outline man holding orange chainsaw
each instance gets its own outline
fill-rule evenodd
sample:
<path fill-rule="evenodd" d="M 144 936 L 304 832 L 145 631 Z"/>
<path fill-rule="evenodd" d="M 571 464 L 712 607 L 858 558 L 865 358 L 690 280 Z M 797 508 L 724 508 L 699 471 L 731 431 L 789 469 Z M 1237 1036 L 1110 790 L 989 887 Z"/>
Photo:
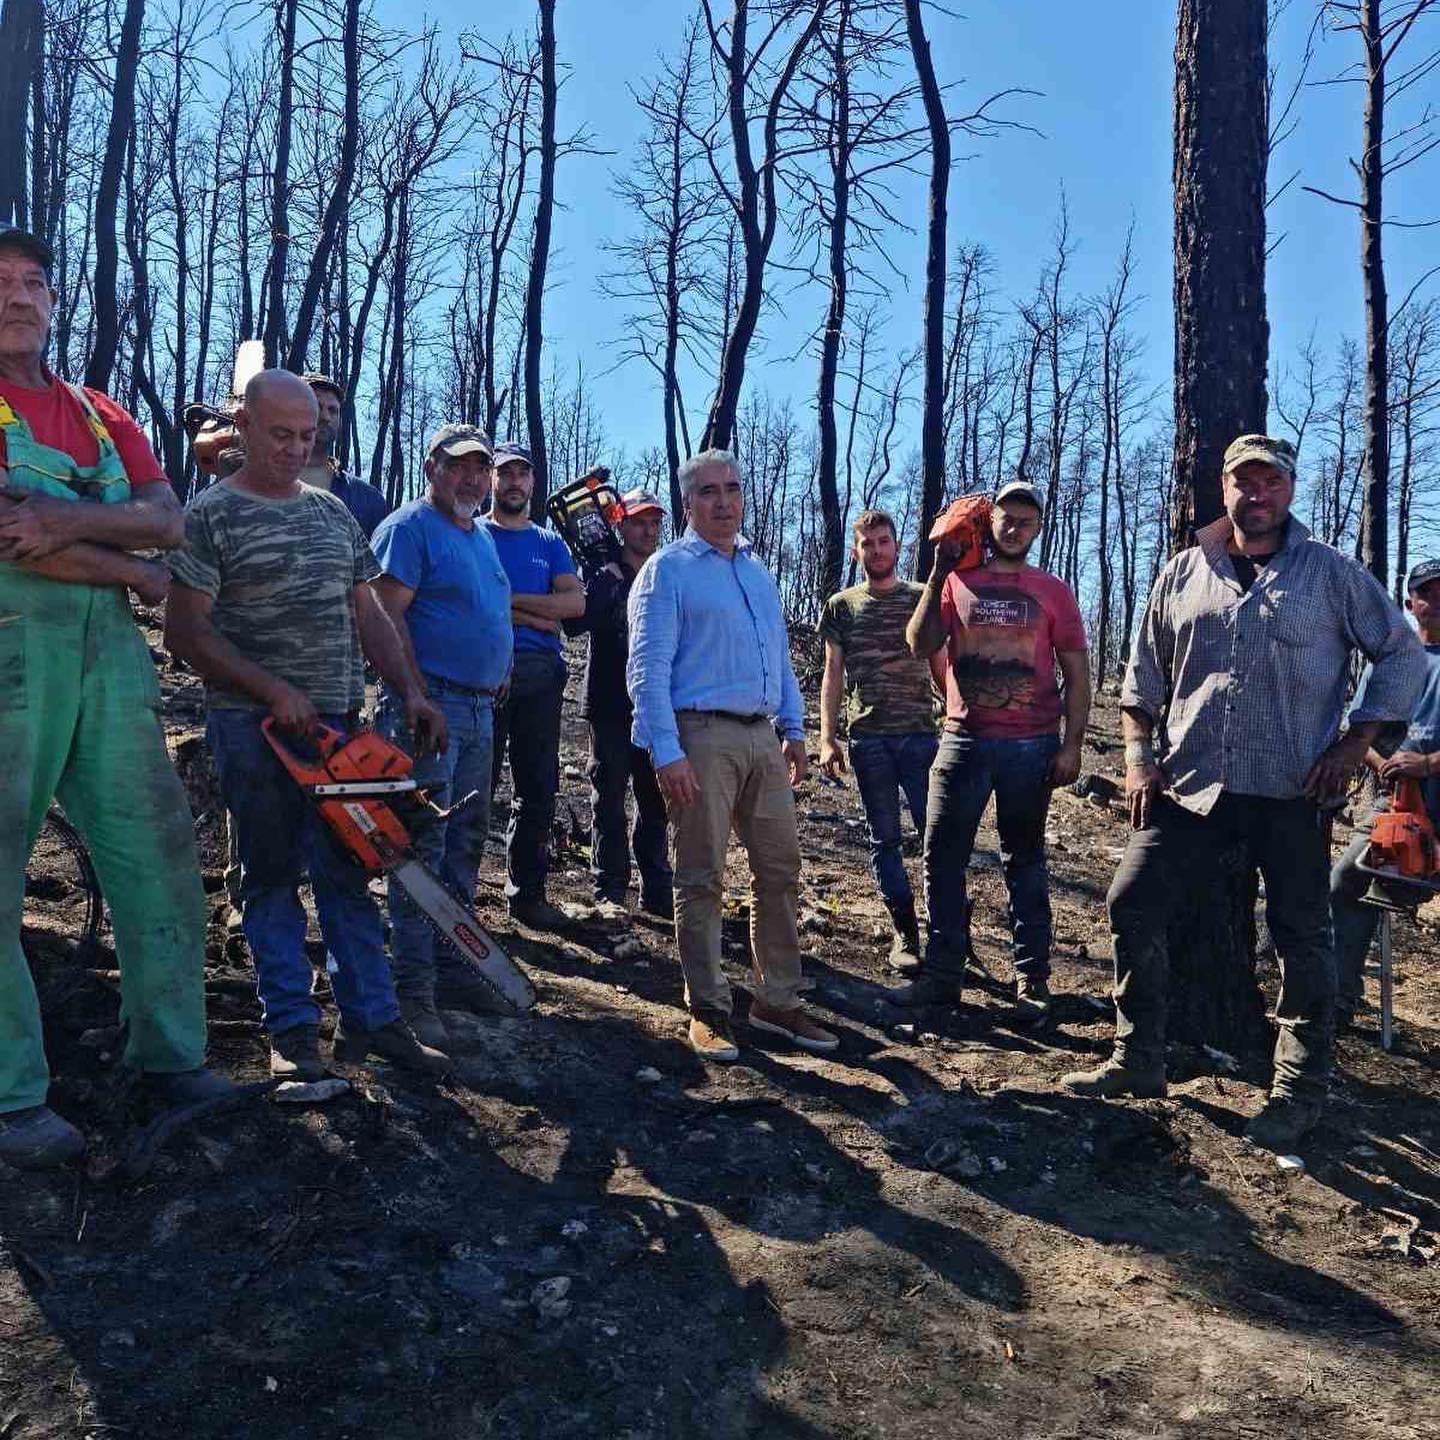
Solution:
<path fill-rule="evenodd" d="M 1405 733 L 1394 753 L 1382 754 L 1373 747 L 1366 753 L 1365 764 L 1389 787 L 1409 780 L 1419 786 L 1424 807 L 1432 823 L 1440 825 L 1440 559 L 1426 559 L 1413 567 L 1408 577 L 1406 607 L 1415 619 L 1428 659 L 1427 677 Z M 1369 849 L 1371 825 L 1367 824 L 1332 870 L 1330 900 L 1337 969 L 1336 1023 L 1350 1025 L 1364 1000 L 1364 963 L 1381 915 L 1376 906 L 1359 903 L 1372 878 L 1357 868 Z M 1362 707 L 1373 669 L 1366 669 L 1354 702 Z"/>
<path fill-rule="evenodd" d="M 186 514 L 186 546 L 171 558 L 172 581 L 164 643 L 206 681 L 207 735 L 241 859 L 243 930 L 253 956 L 275 1077 L 309 1083 L 327 1074 L 319 1053 L 319 1011 L 305 948 L 306 918 L 297 891 L 307 870 L 325 943 L 336 965 L 332 980 L 342 1022 L 335 1041 L 337 1058 L 360 1061 L 373 1054 L 408 1068 L 441 1073 L 450 1067 L 446 1055 L 417 1041 L 402 1017 L 365 871 L 347 861 L 309 801 L 272 751 L 261 727 L 268 713 L 293 743 L 312 736 L 320 723 L 343 731 L 363 689 L 359 650 L 404 699 L 407 724 L 421 749 L 447 746 L 446 720 L 430 699 L 395 627 L 370 584 L 380 571 L 362 530 L 339 498 L 300 483 L 298 477 L 313 445 L 317 416 L 315 396 L 300 376 L 269 369 L 250 380 L 236 421 L 244 440 L 245 462 L 239 471 L 202 492 Z"/>
<path fill-rule="evenodd" d="M 1044 515 L 1040 490 L 1021 479 L 1002 486 L 988 508 L 988 531 L 966 536 L 967 505 L 984 517 L 986 501 L 964 496 L 957 504 L 959 525 L 938 536 L 931 576 L 905 634 L 914 656 L 928 656 L 943 643 L 949 658 L 946 721 L 929 783 L 924 859 L 929 925 L 924 960 L 914 981 L 889 992 L 890 1002 L 906 1007 L 953 1004 L 959 999 L 970 949 L 970 909 L 965 878 L 980 820 L 993 793 L 1013 936 L 1019 1019 L 1036 1020 L 1048 1013 L 1052 923 L 1044 831 L 1052 788 L 1076 780 L 1091 697 L 1085 630 L 1075 595 L 1063 581 L 1027 563 Z"/>

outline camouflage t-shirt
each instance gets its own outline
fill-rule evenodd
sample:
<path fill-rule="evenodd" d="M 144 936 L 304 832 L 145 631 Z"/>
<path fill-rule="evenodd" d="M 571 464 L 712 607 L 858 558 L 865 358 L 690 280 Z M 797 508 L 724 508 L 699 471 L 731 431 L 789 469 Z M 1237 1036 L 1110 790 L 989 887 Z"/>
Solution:
<path fill-rule="evenodd" d="M 918 582 L 901 581 L 890 591 L 876 594 L 864 583 L 836 593 L 827 601 L 818 628 L 822 639 L 834 642 L 844 655 L 848 726 L 852 735 L 887 735 L 935 732 L 936 708 L 929 664 L 912 656 L 905 639 L 905 629 L 925 590 Z"/>
<path fill-rule="evenodd" d="M 242 655 L 303 691 L 321 714 L 344 714 L 364 701 L 364 679 L 351 598 L 354 586 L 378 576 L 379 568 L 363 532 L 341 499 L 306 485 L 291 499 L 262 499 L 222 482 L 205 489 L 186 510 L 186 544 L 168 558 L 174 580 L 213 598 L 212 624 Z M 218 708 L 262 708 L 252 695 L 207 681 L 207 703 Z"/>

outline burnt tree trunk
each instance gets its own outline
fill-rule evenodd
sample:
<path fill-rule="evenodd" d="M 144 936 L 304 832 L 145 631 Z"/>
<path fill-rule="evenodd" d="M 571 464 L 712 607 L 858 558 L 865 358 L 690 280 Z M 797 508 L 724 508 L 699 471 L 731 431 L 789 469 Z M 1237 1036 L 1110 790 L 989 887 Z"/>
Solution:
<path fill-rule="evenodd" d="M 1386 72 L 1380 0 L 1364 0 L 1359 22 L 1366 51 L 1364 142 L 1359 165 L 1361 184 L 1361 250 L 1366 339 L 1365 450 L 1360 556 L 1366 568 L 1385 586 L 1388 573 L 1389 448 L 1388 383 L 1388 305 L 1383 258 L 1383 155 Z"/>
<path fill-rule="evenodd" d="M 278 367 L 284 357 L 286 328 L 286 281 L 291 240 L 288 210 L 294 103 L 294 72 L 299 0 L 283 0 L 279 17 L 281 30 L 280 73 L 271 205 L 271 243 L 268 270 L 268 286 L 263 338 L 267 363 Z"/>
<path fill-rule="evenodd" d="M 549 487 L 541 381 L 543 352 L 543 304 L 550 247 L 554 199 L 557 93 L 555 25 L 555 0 L 538 0 L 540 24 L 539 43 L 541 74 L 541 117 L 539 141 L 539 171 L 529 276 L 524 313 L 525 348 L 524 373 L 526 419 L 534 483 L 530 513 L 537 521 L 543 520 Z"/>
<path fill-rule="evenodd" d="M 108 388 L 118 355 L 121 319 L 117 288 L 119 251 L 118 219 L 120 192 L 125 177 L 126 155 L 134 122 L 136 85 L 146 0 L 126 0 L 115 70 L 112 103 L 93 216 L 96 261 L 93 282 L 92 310 L 95 318 L 95 336 L 83 383 L 101 391 Z"/>
<path fill-rule="evenodd" d="M 934 552 L 928 534 L 940 510 L 944 492 L 945 464 L 944 419 L 944 352 L 948 184 L 951 162 L 949 127 L 923 23 L 921 0 L 905 0 L 908 35 L 930 135 L 931 150 L 924 316 L 924 380 L 921 442 L 922 494 L 915 572 L 920 579 L 928 575 Z"/>
<path fill-rule="evenodd" d="M 1176 53 L 1174 140 L 1175 478 L 1177 502 L 1172 524 L 1173 549 L 1189 545 L 1194 530 L 1221 515 L 1222 452 L 1237 435 L 1266 428 L 1268 331 L 1265 306 L 1265 186 L 1267 153 L 1266 0 L 1180 0 Z"/>
<path fill-rule="evenodd" d="M 1179 0 L 1174 125 L 1175 256 L 1174 292 L 1176 336 L 1173 548 L 1189 544 L 1194 530 L 1221 515 L 1222 452 L 1237 435 L 1266 428 L 1268 331 L 1265 309 L 1265 202 L 1268 123 L 1266 0 Z M 1220 857 L 1220 893 L 1188 890 L 1170 930 L 1169 1036 L 1173 1040 L 1240 1053 L 1266 1044 L 1269 1034 L 1255 977 L 1255 875 L 1239 851 Z"/>
<path fill-rule="evenodd" d="M 28 227 L 30 177 L 27 169 L 25 143 L 27 112 L 31 104 L 31 90 L 41 57 L 44 21 L 41 0 L 5 0 L 0 11 L 0 132 L 7 140 L 0 148 L 0 224 L 13 222 Z M 44 140 L 38 129 L 32 135 L 32 143 L 38 148 Z"/>

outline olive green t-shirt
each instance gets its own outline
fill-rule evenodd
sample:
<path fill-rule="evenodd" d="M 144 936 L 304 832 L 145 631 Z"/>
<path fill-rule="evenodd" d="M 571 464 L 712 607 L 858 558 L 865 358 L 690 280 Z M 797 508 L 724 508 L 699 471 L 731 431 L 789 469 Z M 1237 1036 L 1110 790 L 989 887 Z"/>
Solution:
<path fill-rule="evenodd" d="M 888 735 L 933 732 L 936 728 L 937 710 L 928 661 L 912 657 L 905 638 L 906 627 L 925 590 L 916 582 L 901 581 L 892 590 L 877 595 L 864 583 L 836 593 L 826 603 L 818 628 L 821 639 L 833 642 L 844 655 L 848 726 L 851 735 Z"/>
<path fill-rule="evenodd" d="M 364 701 L 364 677 L 352 606 L 352 589 L 380 573 L 362 529 L 339 498 L 306 485 L 291 499 L 260 498 L 221 482 L 202 492 L 187 508 L 185 545 L 168 558 L 174 580 L 213 598 L 212 623 L 245 657 L 303 691 L 320 714 L 344 714 Z M 207 703 L 218 708 L 262 708 L 252 695 L 207 681 Z"/>

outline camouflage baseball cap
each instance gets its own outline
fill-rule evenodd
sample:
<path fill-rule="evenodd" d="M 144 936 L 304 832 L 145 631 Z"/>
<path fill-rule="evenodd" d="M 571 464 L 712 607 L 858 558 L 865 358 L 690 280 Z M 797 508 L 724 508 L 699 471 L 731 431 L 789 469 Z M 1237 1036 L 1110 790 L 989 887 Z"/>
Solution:
<path fill-rule="evenodd" d="M 339 382 L 329 375 L 322 372 L 313 371 L 304 373 L 301 378 L 314 390 L 325 389 L 334 394 L 343 406 L 347 398 L 345 389 Z"/>
<path fill-rule="evenodd" d="M 1294 444 L 1286 440 L 1256 433 L 1242 435 L 1235 439 L 1226 449 L 1223 460 L 1223 471 L 1228 474 L 1246 462 L 1257 461 L 1280 469 L 1293 478 L 1296 474 L 1297 454 Z"/>
<path fill-rule="evenodd" d="M 427 457 L 439 451 L 450 457 L 476 453 L 491 457 L 493 453 L 491 441 L 484 431 L 478 427 L 462 423 L 450 423 L 439 428 L 430 438 L 426 451 Z"/>

